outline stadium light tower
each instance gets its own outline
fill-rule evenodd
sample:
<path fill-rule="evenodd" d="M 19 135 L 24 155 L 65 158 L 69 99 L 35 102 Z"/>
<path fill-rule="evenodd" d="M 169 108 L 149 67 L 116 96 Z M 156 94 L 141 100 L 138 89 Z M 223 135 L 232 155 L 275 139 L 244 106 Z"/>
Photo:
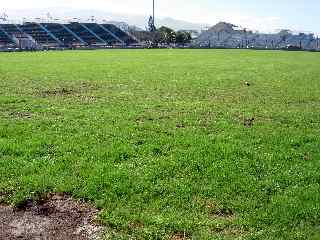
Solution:
<path fill-rule="evenodd" d="M 155 27 L 155 0 L 153 0 L 153 24 Z"/>
<path fill-rule="evenodd" d="M 154 32 L 156 30 L 155 25 L 155 0 L 151 0 L 153 1 L 153 11 L 151 16 L 149 17 L 148 26 L 150 32 Z"/>

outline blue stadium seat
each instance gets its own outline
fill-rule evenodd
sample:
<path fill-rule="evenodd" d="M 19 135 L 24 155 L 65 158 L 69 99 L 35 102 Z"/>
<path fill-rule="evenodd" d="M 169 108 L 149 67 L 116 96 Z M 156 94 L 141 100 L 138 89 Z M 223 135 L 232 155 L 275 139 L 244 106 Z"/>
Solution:
<path fill-rule="evenodd" d="M 59 44 L 50 34 L 43 29 L 41 27 L 38 23 L 27 23 L 18 26 L 22 29 L 22 31 L 33 37 L 37 42 L 38 43 L 45 45 L 55 45 Z"/>
<path fill-rule="evenodd" d="M 111 32 L 116 36 L 119 38 L 128 45 L 132 44 L 136 44 L 138 42 L 135 39 L 125 32 L 116 26 L 112 24 L 102 24 L 102 26 L 109 30 Z"/>
<path fill-rule="evenodd" d="M 68 28 L 82 39 L 88 44 L 90 45 L 103 44 L 105 43 L 100 40 L 94 35 L 79 23 L 78 22 L 74 22 L 72 23 L 64 25 Z"/>

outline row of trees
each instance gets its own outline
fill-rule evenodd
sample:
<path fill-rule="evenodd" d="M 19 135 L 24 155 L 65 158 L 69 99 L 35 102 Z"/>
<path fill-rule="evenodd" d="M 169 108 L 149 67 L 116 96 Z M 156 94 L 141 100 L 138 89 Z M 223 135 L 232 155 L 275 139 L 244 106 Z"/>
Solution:
<path fill-rule="evenodd" d="M 161 44 L 169 45 L 174 44 L 181 45 L 183 46 L 191 42 L 192 38 L 190 32 L 186 31 L 174 31 L 173 29 L 163 26 L 151 32 L 149 31 L 135 31 L 130 33 L 132 34 L 141 41 L 148 42 L 153 45 L 155 46 Z"/>

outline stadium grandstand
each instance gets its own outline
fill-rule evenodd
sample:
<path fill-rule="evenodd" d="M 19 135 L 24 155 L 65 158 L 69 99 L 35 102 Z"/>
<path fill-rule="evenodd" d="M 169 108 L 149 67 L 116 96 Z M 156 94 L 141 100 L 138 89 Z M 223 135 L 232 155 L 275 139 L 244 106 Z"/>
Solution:
<path fill-rule="evenodd" d="M 112 24 L 100 24 L 92 22 L 71 22 L 66 24 L 55 22 L 25 22 L 21 24 L 4 23 L 0 24 L 0 49 L 5 50 L 15 49 L 24 50 L 60 49 L 71 48 L 96 48 L 127 47 L 140 45 L 139 44 L 138 40 L 123 30 Z"/>

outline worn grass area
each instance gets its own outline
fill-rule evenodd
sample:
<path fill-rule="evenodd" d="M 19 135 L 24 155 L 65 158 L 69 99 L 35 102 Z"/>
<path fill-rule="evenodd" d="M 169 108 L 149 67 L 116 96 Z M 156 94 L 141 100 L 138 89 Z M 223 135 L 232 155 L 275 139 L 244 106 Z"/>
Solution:
<path fill-rule="evenodd" d="M 117 239 L 320 239 L 320 57 L 319 53 L 231 50 L 114 50 L 110 51 L 53 52 L 0 54 L 0 202 L 17 203 L 45 192 L 67 192 L 78 198 L 94 202 L 102 211 L 100 218 L 109 229 L 106 238 Z"/>

